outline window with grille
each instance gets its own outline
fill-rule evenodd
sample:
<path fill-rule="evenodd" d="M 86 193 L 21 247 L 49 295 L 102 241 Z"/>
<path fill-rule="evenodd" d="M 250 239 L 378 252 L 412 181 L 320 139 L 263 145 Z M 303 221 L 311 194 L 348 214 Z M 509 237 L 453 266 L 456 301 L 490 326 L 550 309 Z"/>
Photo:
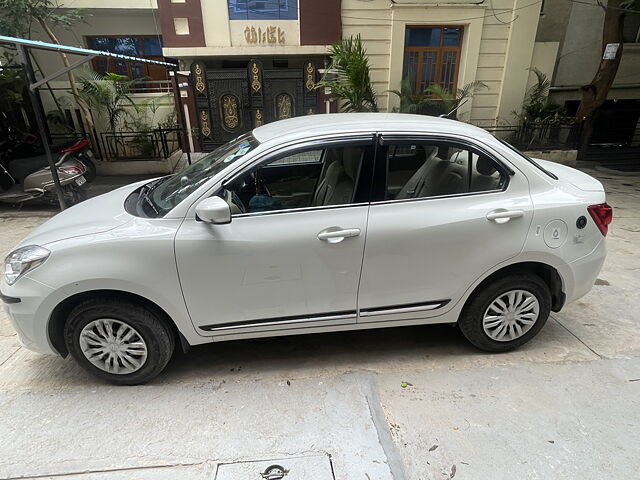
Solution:
<path fill-rule="evenodd" d="M 405 33 L 405 40 L 403 78 L 410 80 L 416 94 L 422 94 L 426 88 L 433 84 L 437 84 L 453 93 L 457 87 L 457 80 L 460 62 L 463 33 L 463 26 L 407 26 Z"/>

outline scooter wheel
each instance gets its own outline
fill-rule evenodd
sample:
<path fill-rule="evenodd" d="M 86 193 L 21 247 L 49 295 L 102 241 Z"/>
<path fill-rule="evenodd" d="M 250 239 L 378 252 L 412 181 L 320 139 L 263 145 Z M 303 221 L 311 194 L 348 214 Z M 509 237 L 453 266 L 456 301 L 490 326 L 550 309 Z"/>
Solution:
<path fill-rule="evenodd" d="M 97 174 L 97 170 L 95 165 L 94 162 L 86 158 L 84 155 L 81 161 L 84 165 L 85 165 L 87 169 L 84 175 L 84 179 L 85 178 L 87 182 L 91 182 L 96 178 Z"/>

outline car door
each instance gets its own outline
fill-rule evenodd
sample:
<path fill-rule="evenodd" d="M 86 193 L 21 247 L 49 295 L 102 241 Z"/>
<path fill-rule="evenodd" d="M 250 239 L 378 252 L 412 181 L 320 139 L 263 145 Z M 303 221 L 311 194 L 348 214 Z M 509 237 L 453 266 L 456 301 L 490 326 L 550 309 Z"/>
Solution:
<path fill-rule="evenodd" d="M 496 265 L 517 255 L 522 250 L 532 217 L 532 206 L 526 178 L 521 174 L 511 175 L 510 167 L 501 162 L 485 148 L 462 139 L 413 137 L 381 137 L 376 156 L 375 196 L 371 202 L 361 284 L 359 292 L 359 322 L 369 322 L 437 316 L 453 306 L 476 279 Z"/>
<path fill-rule="evenodd" d="M 176 256 L 183 294 L 193 323 L 203 335 L 221 335 L 355 323 L 357 295 L 366 235 L 369 192 L 373 167 L 373 136 L 301 145 L 265 157 L 223 183 L 223 188 L 215 193 L 229 202 L 233 220 L 227 225 L 211 225 L 192 218 L 186 218 L 176 237 Z"/>

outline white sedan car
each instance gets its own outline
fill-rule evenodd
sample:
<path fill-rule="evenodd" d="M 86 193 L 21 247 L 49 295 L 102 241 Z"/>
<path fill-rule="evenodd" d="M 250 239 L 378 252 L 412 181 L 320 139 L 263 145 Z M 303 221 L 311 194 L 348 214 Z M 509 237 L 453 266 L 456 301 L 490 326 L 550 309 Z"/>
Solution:
<path fill-rule="evenodd" d="M 179 174 L 124 187 L 63 211 L 30 234 L 6 259 L 0 288 L 5 306 L 23 345 L 37 352 L 72 356 L 91 373 L 117 384 L 135 384 L 148 381 L 163 370 L 177 345 L 186 350 L 190 345 L 259 337 L 454 322 L 470 342 L 481 349 L 500 353 L 526 343 L 541 330 L 550 314 L 589 292 L 605 260 L 605 238 L 612 215 L 601 182 L 570 167 L 531 159 L 485 131 L 463 123 L 431 117 L 383 113 L 317 115 L 284 120 L 257 128 L 216 150 Z"/>

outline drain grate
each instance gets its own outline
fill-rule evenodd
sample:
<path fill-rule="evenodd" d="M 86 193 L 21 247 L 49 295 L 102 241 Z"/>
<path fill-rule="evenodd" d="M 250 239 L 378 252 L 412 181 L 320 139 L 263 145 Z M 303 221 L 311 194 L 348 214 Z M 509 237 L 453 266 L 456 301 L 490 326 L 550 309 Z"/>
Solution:
<path fill-rule="evenodd" d="M 265 460 L 218 464 L 215 480 L 334 480 L 333 472 L 330 457 L 326 455 L 314 455 L 308 456 L 277 458 Z"/>

